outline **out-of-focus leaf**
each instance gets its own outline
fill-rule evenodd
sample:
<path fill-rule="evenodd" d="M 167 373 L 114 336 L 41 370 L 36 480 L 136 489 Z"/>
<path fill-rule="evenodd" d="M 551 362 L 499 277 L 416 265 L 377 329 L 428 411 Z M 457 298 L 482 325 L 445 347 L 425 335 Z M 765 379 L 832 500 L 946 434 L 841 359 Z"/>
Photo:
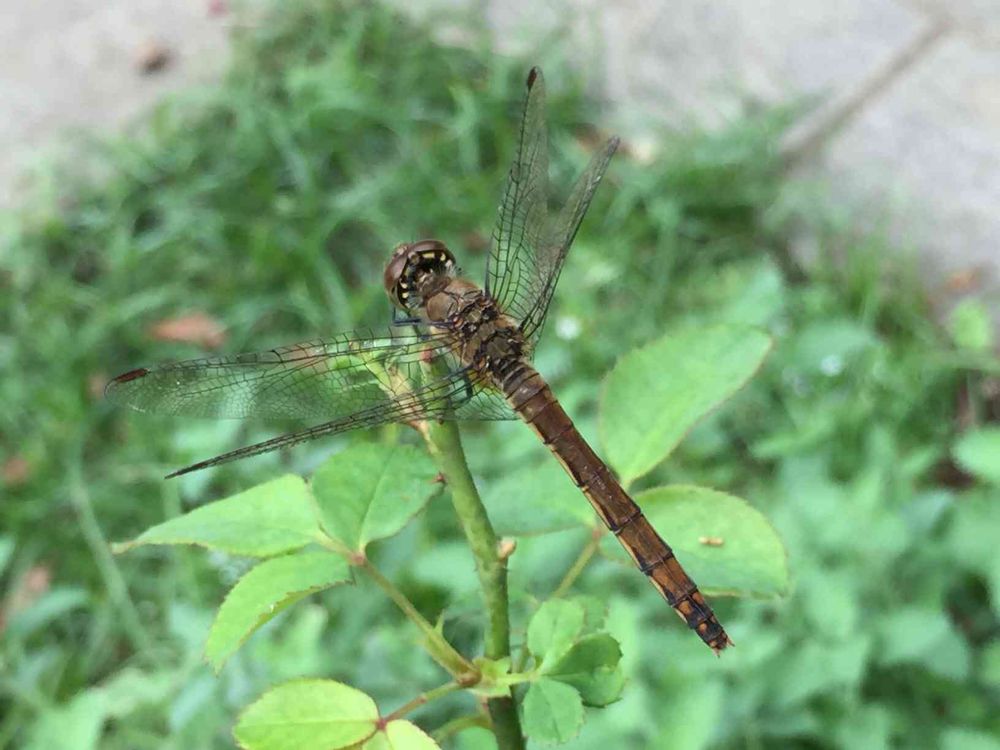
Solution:
<path fill-rule="evenodd" d="M 217 671 L 254 631 L 288 606 L 310 594 L 351 579 L 348 565 L 342 557 L 323 551 L 309 551 L 296 553 L 270 559 L 259 564 L 243 576 L 230 591 L 220 608 L 211 629 L 205 649 L 207 659 Z"/>
<path fill-rule="evenodd" d="M 656 729 L 651 747 L 664 750 L 700 750 L 709 746 L 720 718 L 723 700 L 723 689 L 718 679 L 707 678 L 699 680 L 692 684 L 685 683 L 670 691 L 671 699 L 662 703 L 652 720 Z"/>
<path fill-rule="evenodd" d="M 972 351 L 981 352 L 986 352 L 992 349 L 994 336 L 990 314 L 983 302 L 972 297 L 968 297 L 959 302 L 952 311 L 949 317 L 949 326 L 952 338 L 958 347 Z"/>
<path fill-rule="evenodd" d="M 478 579 L 475 570 L 475 562 L 467 542 L 454 540 L 436 543 L 414 558 L 407 568 L 407 573 L 423 584 L 434 585 L 451 592 L 458 597 L 477 591 Z"/>
<path fill-rule="evenodd" d="M 965 433 L 954 446 L 954 455 L 957 461 L 961 466 L 981 479 L 996 484 L 1000 484 L 1000 427 L 987 427 Z"/>
<path fill-rule="evenodd" d="M 782 310 L 786 302 L 786 291 L 781 273 L 770 261 L 766 262 L 755 259 L 751 268 L 737 267 L 743 282 L 742 289 L 737 289 L 728 302 L 724 302 L 720 312 L 726 322 L 742 325 L 767 326 Z"/>
<path fill-rule="evenodd" d="M 496 738 L 492 731 L 484 727 L 472 727 L 461 732 L 455 739 L 456 750 L 497 750 L 497 745 Z"/>
<path fill-rule="evenodd" d="M 947 618 L 943 612 L 931 609 L 920 609 L 911 607 L 890 612 L 879 621 L 880 647 L 877 651 L 877 659 L 884 664 L 892 664 L 902 662 L 912 662 L 918 660 L 944 639 L 950 630 L 950 625 Z"/>
<path fill-rule="evenodd" d="M 852 319 L 843 318 L 810 323 L 787 343 L 776 358 L 793 372 L 809 375 L 819 374 L 829 376 L 839 375 L 856 356 L 869 349 L 878 345 L 879 340 L 868 328 Z"/>
<path fill-rule="evenodd" d="M 966 493 L 961 502 L 956 503 L 948 536 L 950 554 L 961 564 L 981 574 L 988 583 L 994 601 L 1000 601 L 1000 555 L 996 553 L 997 537 L 996 529 L 1000 528 L 1000 499 L 994 489 L 973 493 Z"/>
<path fill-rule="evenodd" d="M 983 650 L 980 666 L 980 676 L 984 683 L 990 686 L 994 689 L 1000 689 L 1000 642 L 994 641 Z"/>
<path fill-rule="evenodd" d="M 70 611 L 86 606 L 89 599 L 87 592 L 81 588 L 52 588 L 24 609 L 19 611 L 11 617 L 4 631 L 5 637 L 25 638 L 43 628 L 55 620 L 66 615 Z"/>
<path fill-rule="evenodd" d="M 353 550 L 363 552 L 369 542 L 396 534 L 415 515 L 420 511 L 441 486 L 434 481 L 437 473 L 433 462 L 425 452 L 410 445 L 358 443 L 334 456 L 314 474 L 312 485 L 324 530 Z"/>
<path fill-rule="evenodd" d="M 405 720 L 394 720 L 386 724 L 385 728 L 380 730 L 362 744 L 362 750 L 440 750 L 439 745 L 430 737 L 415 725 Z"/>
<path fill-rule="evenodd" d="M 772 701 L 777 707 L 788 708 L 800 706 L 812 697 L 825 691 L 855 689 L 860 685 L 871 649 L 869 639 L 856 637 L 849 641 L 838 643 L 807 642 L 797 648 L 787 650 L 771 663 Z"/>
<path fill-rule="evenodd" d="M 304 679 L 283 684 L 268 691 L 243 711 L 233 731 L 234 736 L 241 747 L 253 750 L 335 750 L 356 745 L 374 734 L 379 716 L 376 704 L 368 695 L 354 688 L 332 680 Z"/>
<path fill-rule="evenodd" d="M 584 716 L 583 707 L 580 695 L 573 687 L 558 681 L 542 677 L 531 684 L 523 700 L 523 730 L 527 736 L 536 741 L 547 744 L 556 744 L 565 743 L 577 735 L 583 723 Z"/>
<path fill-rule="evenodd" d="M 883 707 L 876 705 L 867 706 L 863 705 L 857 707 L 838 724 L 835 735 L 840 747 L 849 748 L 862 747 L 872 750 L 889 750 L 892 746 L 891 742 L 892 728 L 892 714 Z"/>
<path fill-rule="evenodd" d="M 960 634 L 952 628 L 946 632 L 922 658 L 921 663 L 928 671 L 957 683 L 965 681 L 971 672 L 971 656 L 968 644 Z"/>
<path fill-rule="evenodd" d="M 654 488 L 638 494 L 635 498 L 653 525 L 673 549 L 688 572 L 703 591 L 717 595 L 776 596 L 788 591 L 788 577 L 786 552 L 778 535 L 765 517 L 740 498 L 703 487 L 677 485 Z"/>
<path fill-rule="evenodd" d="M 121 719 L 142 706 L 156 704 L 166 699 L 176 690 L 179 677 L 177 672 L 169 671 L 145 672 L 133 667 L 126 668 L 95 688 L 91 688 L 91 692 L 99 692 L 103 697 L 108 717 Z"/>
<path fill-rule="evenodd" d="M 6 535 L 2 535 L 0 538 L 0 576 L 6 571 L 7 565 L 14 550 L 14 540 L 12 536 Z"/>
<path fill-rule="evenodd" d="M 559 657 L 568 650 L 584 625 L 585 611 L 581 605 L 572 601 L 554 599 L 546 601 L 534 614 L 528 626 L 528 648 L 537 658 L 549 661 Z"/>
<path fill-rule="evenodd" d="M 30 730 L 25 750 L 51 750 L 56 747 L 62 750 L 96 750 L 99 746 L 102 727 L 106 719 L 107 706 L 104 697 L 100 692 L 86 691 L 80 693 L 63 706 L 47 709 L 40 714 Z"/>
<path fill-rule="evenodd" d="M 508 474 L 497 481 L 488 484 L 484 492 L 483 500 L 498 534 L 515 536 L 539 534 L 598 523 L 591 507 L 557 462 L 548 460 Z"/>
<path fill-rule="evenodd" d="M 312 499 L 306 483 L 299 476 L 287 475 L 232 496 L 198 508 L 186 514 L 152 527 L 133 540 L 115 545 L 115 552 L 123 552 L 140 545 L 157 544 L 193 544 L 245 556 L 266 557 L 298 549 L 317 539 L 319 531 Z"/>
<path fill-rule="evenodd" d="M 941 734 L 941 750 L 1000 750 L 1000 742 L 995 735 L 961 727 L 950 727 L 943 730 Z"/>
<path fill-rule="evenodd" d="M 609 461 L 626 483 L 640 477 L 666 458 L 695 422 L 738 390 L 757 370 L 771 346 L 770 337 L 757 329 L 732 326 L 713 326 L 673 331 L 656 342 L 625 355 L 607 377 L 601 400 L 601 436 Z"/>

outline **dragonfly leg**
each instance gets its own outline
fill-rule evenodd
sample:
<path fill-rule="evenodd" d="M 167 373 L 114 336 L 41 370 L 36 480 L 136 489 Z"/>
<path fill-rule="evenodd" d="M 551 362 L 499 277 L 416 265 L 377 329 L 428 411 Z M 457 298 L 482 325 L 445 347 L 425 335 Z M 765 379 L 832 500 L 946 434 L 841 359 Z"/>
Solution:
<path fill-rule="evenodd" d="M 392 322 L 392 326 L 399 327 L 409 325 L 415 325 L 423 322 L 419 317 L 400 317 L 394 314 Z"/>

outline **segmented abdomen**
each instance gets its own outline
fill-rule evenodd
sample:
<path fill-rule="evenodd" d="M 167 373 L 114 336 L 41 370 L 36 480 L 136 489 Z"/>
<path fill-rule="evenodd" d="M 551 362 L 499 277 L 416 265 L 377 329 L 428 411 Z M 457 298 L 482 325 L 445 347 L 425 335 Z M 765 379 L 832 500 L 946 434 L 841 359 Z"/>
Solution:
<path fill-rule="evenodd" d="M 671 549 L 650 524 L 639 507 L 625 491 L 607 466 L 594 452 L 577 430 L 542 377 L 529 364 L 521 363 L 501 375 L 501 385 L 510 404 L 535 431 L 558 459 L 577 486 L 581 489 L 605 524 L 615 535 L 639 568 L 688 625 L 717 653 L 733 644 L 697 587 L 678 562 Z"/>

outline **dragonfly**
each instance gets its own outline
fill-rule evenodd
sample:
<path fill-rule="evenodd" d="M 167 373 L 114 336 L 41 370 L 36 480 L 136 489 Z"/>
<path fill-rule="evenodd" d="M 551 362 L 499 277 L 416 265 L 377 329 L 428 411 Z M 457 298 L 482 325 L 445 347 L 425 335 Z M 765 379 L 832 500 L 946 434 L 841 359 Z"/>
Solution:
<path fill-rule="evenodd" d="M 538 434 L 642 572 L 691 629 L 717 653 L 733 644 L 708 604 L 673 553 L 611 471 L 581 435 L 531 360 L 567 253 L 620 140 L 609 138 L 592 158 L 559 211 L 549 209 L 547 129 L 544 116 L 545 84 L 539 67 L 529 72 L 515 155 L 507 177 L 490 246 L 484 285 L 460 276 L 453 253 L 439 240 L 427 239 L 398 244 L 384 269 L 384 287 L 395 309 L 393 322 L 385 331 L 363 330 L 261 352 L 190 360 L 129 371 L 111 380 L 106 389 L 109 399 L 137 410 L 183 416 L 230 418 L 255 417 L 325 419 L 320 424 L 231 451 L 172 472 L 168 478 L 355 429 L 426 420 L 523 420 Z"/>

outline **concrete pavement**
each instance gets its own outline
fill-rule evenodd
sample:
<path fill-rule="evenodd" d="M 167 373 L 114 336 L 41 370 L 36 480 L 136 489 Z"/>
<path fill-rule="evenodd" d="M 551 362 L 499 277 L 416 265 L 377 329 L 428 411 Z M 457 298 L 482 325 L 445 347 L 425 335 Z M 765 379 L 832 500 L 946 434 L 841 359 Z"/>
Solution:
<path fill-rule="evenodd" d="M 891 207 L 893 232 L 920 251 L 932 286 L 953 273 L 974 271 L 984 289 L 1000 280 L 1000 0 L 814 0 L 793 4 L 771 0 L 673 0 L 669 2 L 582 0 L 548 3 L 537 0 L 480 0 L 474 5 L 492 30 L 498 49 L 531 50 L 543 63 L 549 46 L 538 46 L 547 33 L 563 39 L 559 48 L 587 73 L 595 91 L 613 103 L 624 134 L 639 135 L 652 120 L 715 127 L 735 117 L 747 101 L 780 102 L 795 98 L 816 104 L 789 136 L 784 146 L 804 174 L 827 178 L 836 197 L 875 212 Z M 166 91 L 214 78 L 226 62 L 225 23 L 218 0 L 10 0 L 0 30 L 0 112 L 0 204 L 16 199 L 22 166 L 64 142 L 67 128 L 119 129 Z M 172 57 L 160 72 L 142 73 L 139 58 L 156 51 L 160 44 Z M 464 0 L 425 0 L 420 6 L 453 7 Z"/>

